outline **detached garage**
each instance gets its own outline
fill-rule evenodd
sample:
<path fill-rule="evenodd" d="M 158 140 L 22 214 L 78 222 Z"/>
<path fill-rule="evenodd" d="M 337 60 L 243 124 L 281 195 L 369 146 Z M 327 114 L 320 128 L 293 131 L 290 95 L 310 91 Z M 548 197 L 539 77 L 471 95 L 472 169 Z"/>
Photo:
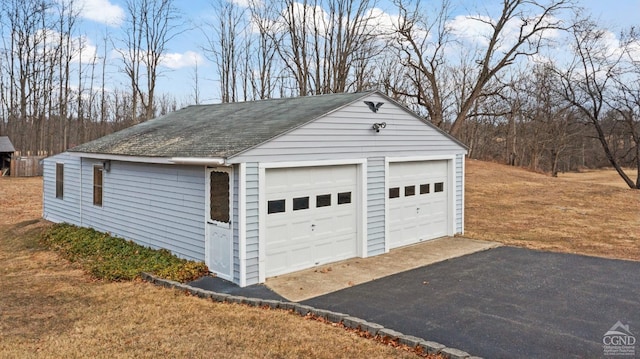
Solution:
<path fill-rule="evenodd" d="M 465 146 L 383 94 L 376 92 L 339 94 L 225 104 L 192 106 L 79 146 L 45 160 L 44 191 L 44 218 L 56 222 L 67 222 L 108 232 L 154 248 L 167 248 L 180 257 L 203 261 L 219 276 L 243 286 L 263 282 L 266 278 L 348 258 L 378 255 L 397 247 L 463 232 Z"/>

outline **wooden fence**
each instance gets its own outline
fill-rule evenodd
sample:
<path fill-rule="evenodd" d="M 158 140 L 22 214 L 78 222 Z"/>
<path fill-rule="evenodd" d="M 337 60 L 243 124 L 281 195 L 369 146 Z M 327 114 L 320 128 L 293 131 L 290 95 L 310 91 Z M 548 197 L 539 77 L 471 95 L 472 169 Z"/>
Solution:
<path fill-rule="evenodd" d="M 43 151 L 40 151 L 34 154 L 28 151 L 24 156 L 21 152 L 16 152 L 15 151 L 11 159 L 10 172 L 11 177 L 22 177 L 43 176 L 43 159 L 47 157 L 47 152 Z"/>

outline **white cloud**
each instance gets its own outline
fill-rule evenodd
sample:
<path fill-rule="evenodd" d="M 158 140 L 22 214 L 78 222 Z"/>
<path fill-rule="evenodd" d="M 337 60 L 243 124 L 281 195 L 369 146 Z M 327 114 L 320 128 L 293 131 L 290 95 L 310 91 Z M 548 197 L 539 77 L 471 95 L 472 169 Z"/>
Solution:
<path fill-rule="evenodd" d="M 73 62 L 80 62 L 84 64 L 88 63 L 92 63 L 96 58 L 97 54 L 97 47 L 91 43 L 90 39 L 84 36 L 80 36 L 72 39 L 72 40 L 76 47 L 76 52 L 72 59 Z"/>
<path fill-rule="evenodd" d="M 635 40 L 628 45 L 628 51 L 629 55 L 632 60 L 632 61 L 636 62 L 640 61 L 640 42 L 639 40 Z"/>
<path fill-rule="evenodd" d="M 466 40 L 472 43 L 476 43 L 482 46 L 487 46 L 489 42 L 488 38 L 491 36 L 492 29 L 490 23 L 494 23 L 492 19 L 486 16 L 480 16 L 470 17 L 472 16 L 459 15 L 447 23 L 447 26 L 456 37 Z"/>
<path fill-rule="evenodd" d="M 617 36 L 612 32 L 608 30 L 603 30 L 601 38 L 602 43 L 601 44 L 603 49 L 607 55 L 614 56 L 619 56 L 622 51 L 621 44 Z"/>
<path fill-rule="evenodd" d="M 117 27 L 121 25 L 125 18 L 125 13 L 123 8 L 118 5 L 112 3 L 108 0 L 79 0 L 78 3 L 80 10 L 80 15 L 85 18 L 93 21 L 106 24 L 112 26 Z"/>
<path fill-rule="evenodd" d="M 52 57 L 59 56 L 58 51 L 58 47 L 60 43 L 65 44 L 69 42 L 70 59 L 72 63 L 81 63 L 85 64 L 93 62 L 96 56 L 97 48 L 87 36 L 70 37 L 66 34 L 62 34 L 54 30 L 46 29 L 48 30 L 40 30 L 36 33 L 34 42 L 36 42 L 42 45 L 37 50 Z"/>
<path fill-rule="evenodd" d="M 385 11 L 379 8 L 372 8 L 365 12 L 364 17 L 367 21 L 367 26 L 371 27 L 372 33 L 376 35 L 388 35 L 393 33 L 398 27 L 398 15 L 394 16 L 385 12 Z"/>
<path fill-rule="evenodd" d="M 240 7 L 247 8 L 252 4 L 256 2 L 255 1 L 247 0 L 228 0 L 228 2 L 238 6 Z M 257 2 L 257 4 L 260 4 L 260 2 Z"/>
<path fill-rule="evenodd" d="M 307 31 L 315 31 L 317 29 L 321 33 L 325 32 L 329 21 L 329 14 L 319 5 L 314 6 L 298 2 L 294 2 L 289 8 L 283 11 L 281 16 L 289 23 L 295 22 L 300 23 L 304 23 L 307 27 Z M 286 31 L 289 29 L 285 28 L 283 29 Z"/>
<path fill-rule="evenodd" d="M 169 53 L 163 56 L 161 60 L 161 64 L 166 67 L 172 69 L 177 69 L 185 67 L 193 67 L 197 65 L 202 65 L 205 61 L 204 57 L 200 54 L 196 52 L 192 51 L 187 51 L 183 53 Z"/>

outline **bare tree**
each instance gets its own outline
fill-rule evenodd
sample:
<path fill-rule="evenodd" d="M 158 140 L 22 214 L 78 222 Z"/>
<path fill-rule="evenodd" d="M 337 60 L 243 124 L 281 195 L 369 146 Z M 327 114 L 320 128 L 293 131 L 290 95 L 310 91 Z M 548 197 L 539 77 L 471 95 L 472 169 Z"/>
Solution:
<path fill-rule="evenodd" d="M 561 155 L 570 148 L 571 140 L 577 136 L 582 135 L 581 126 L 577 122 L 577 115 L 570 105 L 566 103 L 558 90 L 561 86 L 551 67 L 547 65 L 538 65 L 531 68 L 531 73 L 520 90 L 527 98 L 520 109 L 524 121 L 525 129 L 522 134 L 521 142 L 526 144 L 526 152 L 529 158 L 529 166 L 534 170 L 540 170 L 540 162 L 544 159 L 548 164 L 548 170 L 554 178 L 558 175 L 558 165 Z"/>
<path fill-rule="evenodd" d="M 157 79 L 160 74 L 161 61 L 166 53 L 168 43 L 180 33 L 179 18 L 178 12 L 174 5 L 173 0 L 127 0 L 126 5 L 127 17 L 120 42 L 122 47 L 115 46 L 120 55 L 124 67 L 123 71 L 127 76 L 130 82 L 132 94 L 132 103 L 131 116 L 134 123 L 154 117 L 155 106 L 154 101 Z M 141 119 L 138 118 L 138 102 L 142 104 L 143 113 Z"/>
<path fill-rule="evenodd" d="M 610 100 L 609 105 L 617 112 L 621 119 L 626 137 L 631 144 L 625 147 L 625 157 L 629 157 L 629 163 L 633 164 L 636 170 L 637 175 L 634 187 L 640 189 L 640 57 L 640 35 L 635 28 L 631 28 L 623 37 L 625 46 L 623 59 L 627 65 L 626 70 L 620 77 L 614 78 L 616 95 Z"/>
<path fill-rule="evenodd" d="M 281 75 L 275 62 L 276 52 L 276 48 L 272 34 L 277 24 L 268 17 L 271 12 L 271 5 L 264 2 L 252 0 L 249 7 L 251 14 L 251 24 L 257 33 L 246 43 L 247 49 L 246 53 L 250 62 L 250 71 L 248 75 L 251 86 L 253 99 L 266 99 L 274 96 L 276 87 Z M 251 54 L 255 54 L 255 56 L 248 56 Z"/>
<path fill-rule="evenodd" d="M 193 77 L 192 75 L 193 83 L 193 100 L 194 104 L 199 105 L 200 103 L 200 78 L 198 66 L 198 61 L 196 60 L 194 68 Z"/>
<path fill-rule="evenodd" d="M 206 44 L 203 48 L 207 56 L 216 66 L 216 76 L 220 84 L 219 88 L 222 103 L 239 101 L 239 77 L 244 76 L 240 73 L 242 53 L 245 49 L 246 38 L 243 33 L 249 24 L 245 21 L 247 15 L 245 10 L 234 3 L 223 0 L 218 0 L 212 3 L 212 7 L 216 15 L 214 22 L 205 24 L 202 28 L 203 33 L 206 39 Z"/>
<path fill-rule="evenodd" d="M 483 25 L 489 30 L 483 42 L 465 62 L 465 92 L 460 98 L 460 102 L 453 115 L 450 133 L 458 136 L 465 121 L 478 99 L 488 95 L 484 93 L 489 83 L 500 73 L 521 58 L 537 54 L 546 41 L 549 31 L 567 28 L 557 15 L 572 6 L 572 0 L 553 0 L 546 3 L 534 0 L 502 0 L 502 6 L 496 18 L 489 14 L 481 16 L 471 16 L 467 18 Z M 427 18 L 419 4 L 411 7 L 403 0 L 396 0 L 400 13 L 400 20 L 398 26 L 399 46 L 402 55 L 401 59 L 407 67 L 407 73 L 416 87 L 415 92 L 405 94 L 427 108 L 431 122 L 441 125 L 445 119 L 447 103 L 443 97 L 443 82 L 441 78 L 448 70 L 443 52 L 451 46 L 454 39 L 449 22 L 452 18 L 452 8 L 449 1 L 444 0 L 433 18 Z M 469 47 L 464 47 L 463 51 L 469 54 Z"/>
<path fill-rule="evenodd" d="M 370 12 L 373 3 L 369 1 L 341 0 L 315 0 L 298 2 L 293 0 L 283 0 L 273 3 L 268 17 L 272 22 L 268 34 L 286 72 L 293 81 L 295 94 L 302 96 L 313 94 L 336 93 L 352 90 L 362 90 L 358 84 L 363 85 L 370 69 L 369 61 L 380 51 L 376 41 L 377 29 L 373 22 L 375 16 Z"/>
<path fill-rule="evenodd" d="M 560 69 L 556 70 L 561 80 L 563 94 L 566 100 L 580 112 L 593 127 L 607 159 L 630 188 L 640 188 L 640 183 L 634 182 L 623 169 L 620 157 L 616 155 L 616 143 L 611 141 L 612 137 L 606 131 L 605 124 L 609 98 L 619 95 L 614 91 L 615 81 L 623 76 L 623 62 L 625 53 L 619 49 L 610 47 L 606 40 L 606 31 L 602 29 L 591 19 L 579 21 L 572 30 L 573 46 L 575 57 L 566 70 Z M 632 125 L 630 129 L 637 138 L 637 130 Z"/>

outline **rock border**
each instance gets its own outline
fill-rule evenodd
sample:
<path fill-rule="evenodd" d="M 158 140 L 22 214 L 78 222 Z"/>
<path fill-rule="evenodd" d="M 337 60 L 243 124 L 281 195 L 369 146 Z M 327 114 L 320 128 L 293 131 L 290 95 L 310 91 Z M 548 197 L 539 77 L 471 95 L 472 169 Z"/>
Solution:
<path fill-rule="evenodd" d="M 330 322 L 343 325 L 348 328 L 364 331 L 374 336 L 378 335 L 412 348 L 419 348 L 426 354 L 439 354 L 449 359 L 483 359 L 461 350 L 447 347 L 439 343 L 404 334 L 394 330 L 347 314 L 334 312 L 305 305 L 299 303 L 238 296 L 216 292 L 195 287 L 175 281 L 164 279 L 148 273 L 142 272 L 141 276 L 144 281 L 166 288 L 186 291 L 195 296 L 219 302 L 235 303 L 258 307 L 268 306 L 272 309 L 281 309 L 294 312 L 302 316 L 310 314 Z"/>

